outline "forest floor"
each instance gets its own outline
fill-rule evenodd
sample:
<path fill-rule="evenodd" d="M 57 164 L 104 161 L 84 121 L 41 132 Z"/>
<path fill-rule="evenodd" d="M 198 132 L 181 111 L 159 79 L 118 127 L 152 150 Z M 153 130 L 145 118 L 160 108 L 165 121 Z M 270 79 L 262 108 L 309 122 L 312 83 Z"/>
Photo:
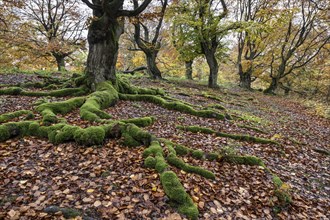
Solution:
<path fill-rule="evenodd" d="M 230 89 L 226 88 L 210 89 L 194 82 L 184 81 L 152 81 L 145 78 L 131 78 L 132 83 L 138 86 L 161 88 L 169 95 L 180 100 L 204 107 L 215 104 L 219 104 L 225 107 L 227 113 L 241 118 L 241 120 L 220 120 L 203 118 L 165 109 L 154 104 L 143 102 L 120 101 L 113 107 L 104 110 L 116 119 L 123 119 L 150 116 L 156 117 L 156 123 L 144 129 L 161 138 L 166 138 L 194 149 L 200 149 L 206 152 L 220 151 L 224 147 L 231 147 L 241 154 L 255 155 L 262 158 L 268 168 L 278 175 L 290 188 L 292 195 L 292 204 L 284 208 L 278 214 L 275 206 L 277 199 L 274 195 L 274 185 L 270 176 L 263 167 L 231 164 L 225 162 L 198 160 L 187 156 L 182 159 L 192 165 L 202 166 L 216 174 L 215 180 L 210 180 L 172 168 L 177 174 L 186 190 L 198 206 L 200 219 L 330 219 L 330 156 L 316 152 L 314 148 L 330 151 L 330 120 L 317 116 L 301 104 L 285 97 L 267 96 L 259 92 L 249 92 L 234 88 Z M 81 210 L 85 219 L 184 219 L 168 203 L 156 170 L 144 168 L 142 154 L 145 147 L 130 148 L 121 146 L 120 140 L 106 140 L 102 146 L 84 148 L 75 143 L 69 143 L 54 145 L 43 139 L 32 137 L 14 138 L 0 144 L 0 219 L 57 219 L 64 218 L 60 212 L 53 215 L 44 212 L 45 208 L 53 205 Z M 231 134 L 246 134 L 278 141 L 281 145 L 250 143 L 207 134 L 186 132 L 177 129 L 176 125 L 196 125 Z M 13 96 L 0 96 L 0 114 L 21 110 L 33 110 L 33 104 L 41 97 Z M 37 76 L 16 74 L 10 75 L 0 74 L 0 84 L 15 84 L 27 81 L 39 81 Z M 64 116 L 70 124 L 86 127 L 94 124 L 79 118 L 79 109 Z M 69 98 L 48 98 L 49 101 L 57 101 Z M 218 97 L 218 101 L 207 97 L 206 94 Z M 11 121 L 18 121 L 24 118 L 16 118 Z M 36 112 L 36 120 L 41 116 Z M 259 128 L 259 131 L 250 128 Z"/>

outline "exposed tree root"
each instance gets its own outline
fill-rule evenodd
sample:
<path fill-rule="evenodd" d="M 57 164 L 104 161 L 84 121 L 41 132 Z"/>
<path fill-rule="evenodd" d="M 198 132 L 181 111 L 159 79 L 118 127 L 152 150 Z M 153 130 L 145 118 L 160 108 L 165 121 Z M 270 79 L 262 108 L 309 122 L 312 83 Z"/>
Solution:
<path fill-rule="evenodd" d="M 177 128 L 181 130 L 188 131 L 195 133 L 215 134 L 216 136 L 229 138 L 232 139 L 241 141 L 245 141 L 257 143 L 266 144 L 270 144 L 281 145 L 277 142 L 269 139 L 262 138 L 259 138 L 247 135 L 230 134 L 226 133 L 218 132 L 208 128 L 206 128 L 195 126 L 184 126 L 178 125 Z"/>
<path fill-rule="evenodd" d="M 267 132 L 255 127 L 244 125 L 241 124 L 237 124 L 238 127 L 244 128 L 258 132 L 263 134 L 267 134 Z"/>
<path fill-rule="evenodd" d="M 6 122 L 18 117 L 23 116 L 21 115 L 26 115 L 25 119 L 27 120 L 35 118 L 34 117 L 34 113 L 33 115 L 32 111 L 28 110 L 20 110 L 18 111 L 12 112 L 0 115 L 0 123 Z"/>
<path fill-rule="evenodd" d="M 192 115 L 200 117 L 209 118 L 215 118 L 221 120 L 225 119 L 225 115 L 219 113 L 211 110 L 197 110 L 189 106 L 177 101 L 169 102 L 162 98 L 157 96 L 149 95 L 137 95 L 123 94 L 119 94 L 120 99 L 124 100 L 137 101 L 143 101 L 153 103 L 159 105 L 164 108 L 171 110 L 175 110 Z"/>
<path fill-rule="evenodd" d="M 70 96 L 78 96 L 86 94 L 88 92 L 86 88 L 85 87 L 73 88 L 68 88 L 50 91 L 46 92 L 42 91 L 26 91 L 19 87 L 8 87 L 10 88 L 2 89 L 0 91 L 0 95 L 13 95 L 32 96 L 38 97 L 45 96 L 61 97 Z"/>

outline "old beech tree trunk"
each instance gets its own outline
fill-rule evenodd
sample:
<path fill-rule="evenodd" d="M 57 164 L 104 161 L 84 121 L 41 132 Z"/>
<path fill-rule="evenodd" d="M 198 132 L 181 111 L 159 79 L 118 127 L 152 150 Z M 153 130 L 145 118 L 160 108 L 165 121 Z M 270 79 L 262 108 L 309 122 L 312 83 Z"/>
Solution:
<path fill-rule="evenodd" d="M 96 83 L 108 80 L 115 82 L 116 78 L 116 64 L 118 55 L 119 39 L 124 30 L 124 23 L 123 18 L 124 16 L 131 17 L 139 14 L 147 7 L 151 0 L 146 0 L 139 6 L 132 10 L 123 10 L 123 5 L 127 3 L 123 0 L 94 0 L 91 2 L 88 0 L 82 0 L 85 4 L 93 10 L 94 17 L 89 27 L 88 38 L 89 48 L 89 52 L 87 60 L 87 66 L 85 71 L 87 78 L 87 84 L 93 89 Z"/>

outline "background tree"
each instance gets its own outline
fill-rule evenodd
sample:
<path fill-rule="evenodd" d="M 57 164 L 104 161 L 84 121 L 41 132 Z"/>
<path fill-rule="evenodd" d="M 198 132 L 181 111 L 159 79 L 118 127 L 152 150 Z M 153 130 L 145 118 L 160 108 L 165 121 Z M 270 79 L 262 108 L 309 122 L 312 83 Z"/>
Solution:
<path fill-rule="evenodd" d="M 138 47 L 143 51 L 146 57 L 147 63 L 148 72 L 151 77 L 155 79 L 162 79 L 161 73 L 156 63 L 156 59 L 159 51 L 161 47 L 161 40 L 160 35 L 161 29 L 163 22 L 166 9 L 168 4 L 168 0 L 159 0 L 160 4 L 161 10 L 160 12 L 145 13 L 142 17 L 138 18 L 134 23 L 135 31 L 134 38 Z M 156 20 L 156 25 L 149 24 L 145 24 L 144 19 L 149 19 Z M 138 1 L 134 0 L 135 9 L 138 7 Z M 153 32 L 153 37 L 151 36 L 151 32 Z M 153 26 L 155 30 L 151 30 Z M 140 30 L 142 26 L 143 31 Z"/>
<path fill-rule="evenodd" d="M 179 53 L 179 60 L 185 62 L 185 74 L 186 78 L 192 80 L 193 78 L 192 73 L 193 71 L 192 66 L 195 58 L 196 58 L 202 54 L 201 50 L 201 46 L 198 40 L 198 34 L 195 28 L 181 21 L 181 17 L 174 16 L 176 11 L 177 13 L 183 8 L 185 8 L 184 4 L 187 4 L 187 2 L 179 6 L 175 5 L 170 11 L 168 16 L 172 17 L 171 22 L 172 22 L 171 27 L 171 34 L 172 42 L 175 48 Z M 189 13 L 187 10 L 185 13 Z M 190 14 L 189 16 L 194 16 Z"/>
<path fill-rule="evenodd" d="M 325 21 L 327 18 L 325 11 L 318 9 L 312 2 L 304 0 L 299 2 L 287 0 L 278 6 L 278 10 L 287 15 L 287 19 L 277 23 L 277 27 L 276 28 L 277 34 L 272 36 L 272 43 L 267 52 L 269 57 L 271 57 L 269 64 L 270 68 L 270 73 L 271 83 L 265 91 L 265 93 L 273 93 L 278 86 L 281 79 L 301 68 L 305 66 L 317 56 L 321 50 L 329 41 L 330 37 L 327 30 L 329 28 Z"/>
<path fill-rule="evenodd" d="M 36 48 L 38 48 L 40 52 L 46 53 L 52 55 L 55 59 L 57 64 L 58 70 L 65 70 L 65 58 L 70 55 L 79 48 L 84 47 L 85 41 L 82 35 L 83 30 L 86 28 L 85 24 L 87 16 L 83 13 L 79 7 L 80 4 L 78 0 L 69 0 L 65 1 L 57 0 L 29 0 L 23 2 L 23 7 L 21 8 L 22 18 L 28 21 L 24 24 L 29 26 L 30 30 L 35 32 L 35 35 L 30 35 L 29 41 L 34 43 Z"/>
<path fill-rule="evenodd" d="M 271 29 L 267 27 L 267 22 L 269 18 L 269 9 L 273 7 L 276 1 L 257 0 L 237 0 L 236 4 L 234 4 L 236 21 L 242 23 L 242 28 L 238 31 L 237 38 L 237 63 L 236 63 L 240 80 L 239 86 L 246 89 L 251 89 L 252 77 L 254 70 L 259 65 L 255 61 L 264 51 L 266 47 L 267 43 L 266 44 L 267 35 L 271 34 L 269 30 Z"/>

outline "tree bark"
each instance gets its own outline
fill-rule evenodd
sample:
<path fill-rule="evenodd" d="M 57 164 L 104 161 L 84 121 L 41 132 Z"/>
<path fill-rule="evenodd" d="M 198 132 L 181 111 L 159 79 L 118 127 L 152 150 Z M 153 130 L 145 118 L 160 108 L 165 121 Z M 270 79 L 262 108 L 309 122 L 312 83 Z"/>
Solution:
<path fill-rule="evenodd" d="M 92 21 L 92 23 L 89 28 L 88 37 L 89 48 L 89 52 L 87 60 L 86 74 L 87 78 L 87 85 L 93 89 L 93 86 L 98 83 L 103 81 L 110 80 L 115 83 L 116 79 L 116 65 L 118 54 L 118 45 L 119 39 L 124 29 L 124 24 L 122 20 L 118 20 L 115 18 L 111 18 L 105 14 L 97 20 Z"/>
<path fill-rule="evenodd" d="M 272 77 L 272 80 L 269 86 L 264 92 L 264 93 L 269 94 L 275 94 L 275 90 L 276 90 L 279 84 L 279 79 L 275 77 Z"/>
<path fill-rule="evenodd" d="M 154 79 L 162 79 L 161 73 L 158 67 L 157 68 L 156 60 L 158 52 L 158 50 L 156 51 L 149 51 L 144 54 L 146 54 L 147 66 L 148 67 L 147 70 L 149 75 Z"/>
<path fill-rule="evenodd" d="M 205 51 L 205 55 L 209 68 L 209 73 L 208 86 L 211 88 L 215 88 L 217 87 L 218 71 L 219 67 L 215 55 L 216 54 L 211 51 L 207 51 L 206 53 Z"/>
<path fill-rule="evenodd" d="M 186 72 L 185 76 L 186 74 L 186 79 L 191 80 L 193 80 L 192 74 L 192 70 L 193 60 L 188 60 L 190 61 L 185 61 L 185 68 Z"/>
<path fill-rule="evenodd" d="M 250 68 L 245 72 L 244 72 L 241 64 L 239 64 L 239 71 L 240 81 L 239 86 L 242 88 L 249 90 L 251 90 L 251 85 L 252 81 L 251 77 L 252 73 L 252 69 Z"/>
<path fill-rule="evenodd" d="M 54 56 L 56 60 L 58 71 L 66 71 L 65 66 L 65 62 L 64 58 L 65 58 L 64 56 L 56 55 L 54 55 Z"/>

